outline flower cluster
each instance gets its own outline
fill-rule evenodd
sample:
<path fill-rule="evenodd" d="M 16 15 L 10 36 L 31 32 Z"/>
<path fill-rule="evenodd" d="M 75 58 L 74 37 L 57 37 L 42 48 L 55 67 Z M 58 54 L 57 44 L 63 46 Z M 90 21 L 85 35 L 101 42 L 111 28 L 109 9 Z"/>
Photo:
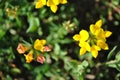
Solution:
<path fill-rule="evenodd" d="M 81 47 L 80 50 L 80 55 L 82 55 L 86 53 L 88 51 L 89 53 L 90 51 L 92 55 L 95 59 L 98 55 L 98 51 L 102 50 L 100 49 L 107 50 L 109 49 L 107 42 L 106 44 L 106 38 L 107 38 L 113 33 L 111 32 L 106 30 L 106 31 L 101 28 L 103 22 L 101 21 L 103 20 L 98 20 L 95 24 L 91 24 L 90 27 L 90 31 L 89 32 L 86 30 L 82 30 L 78 33 L 80 34 L 75 34 L 73 37 L 74 40 L 79 42 L 79 46 Z"/>
<path fill-rule="evenodd" d="M 50 7 L 51 11 L 55 13 L 56 13 L 56 12 L 58 8 L 57 6 L 60 4 L 66 4 L 67 2 L 67 0 L 38 0 L 36 3 L 35 9 L 36 8 L 40 8 L 46 5 L 49 7 Z"/>
<path fill-rule="evenodd" d="M 28 63 L 32 62 L 34 60 L 42 64 L 45 62 L 45 59 L 43 55 L 39 53 L 41 53 L 48 52 L 52 50 L 47 46 L 45 46 L 46 42 L 46 40 L 42 39 L 43 40 L 36 39 L 33 46 L 31 44 L 29 45 L 21 43 L 18 44 L 17 50 L 19 54 L 24 54 L 27 64 Z M 27 54 L 25 53 L 28 52 Z"/>

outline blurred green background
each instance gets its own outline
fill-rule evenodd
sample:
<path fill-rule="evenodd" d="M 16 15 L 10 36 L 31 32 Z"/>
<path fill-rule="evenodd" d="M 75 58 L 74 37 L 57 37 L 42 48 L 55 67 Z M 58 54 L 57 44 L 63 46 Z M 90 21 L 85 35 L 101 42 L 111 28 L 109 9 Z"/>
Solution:
<path fill-rule="evenodd" d="M 38 0 L 0 0 L 0 80 L 119 80 L 120 78 L 120 34 L 120 0 L 68 0 L 68 3 L 63 5 L 58 5 L 59 9 L 56 13 L 52 13 L 49 7 L 45 6 L 45 7 L 39 9 L 35 9 L 35 4 Z M 79 48 L 77 44 L 72 38 L 73 35 L 79 33 L 80 30 L 83 29 L 89 30 L 89 26 L 91 23 L 95 23 L 98 19 L 102 19 L 104 23 L 102 27 L 105 29 L 113 32 L 112 36 L 107 39 L 107 43 L 109 44 L 109 48 L 111 48 L 107 51 L 100 51 L 98 56 L 96 59 L 92 58 L 91 54 L 89 53 L 84 54 L 86 55 L 80 56 L 79 53 Z M 20 43 L 24 40 L 28 42 L 30 42 L 32 38 L 33 41 L 37 39 L 37 38 L 41 39 L 45 39 L 47 40 L 47 44 L 51 46 L 52 47 L 52 51 L 47 53 L 45 53 L 46 62 L 43 64 L 38 63 L 34 61 L 30 64 L 26 63 L 24 56 L 19 55 L 16 49 L 19 43 Z"/>

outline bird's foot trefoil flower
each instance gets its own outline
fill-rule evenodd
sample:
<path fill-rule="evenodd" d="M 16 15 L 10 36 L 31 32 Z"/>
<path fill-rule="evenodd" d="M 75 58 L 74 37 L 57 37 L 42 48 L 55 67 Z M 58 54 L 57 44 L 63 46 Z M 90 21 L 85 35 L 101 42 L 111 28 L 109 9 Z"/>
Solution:
<path fill-rule="evenodd" d="M 98 51 L 103 50 L 101 49 L 106 50 L 110 49 L 109 48 L 107 43 L 106 42 L 106 38 L 108 38 L 112 33 L 113 32 L 103 30 L 103 28 L 101 28 L 102 24 L 102 20 L 98 20 L 95 24 L 91 24 L 90 27 L 90 31 L 84 30 L 82 30 L 78 33 L 80 34 L 75 34 L 73 37 L 74 40 L 79 42 L 79 46 L 81 47 L 80 50 L 80 55 L 82 55 L 86 53 L 87 52 L 91 52 L 92 55 L 95 59 L 98 55 Z"/>
<path fill-rule="evenodd" d="M 58 9 L 58 5 L 61 4 L 66 4 L 67 2 L 67 0 L 38 0 L 36 3 L 35 7 L 36 9 L 41 8 L 46 5 L 46 6 L 50 7 L 50 8 L 53 13 L 57 13 L 56 12 Z"/>
<path fill-rule="evenodd" d="M 44 52 L 48 52 L 52 50 L 51 49 L 50 47 L 46 45 L 46 40 L 42 39 L 41 40 L 37 39 L 35 40 L 33 45 L 29 43 L 28 42 L 24 43 L 24 45 L 21 43 L 18 44 L 17 50 L 19 54 L 24 54 L 27 64 L 28 63 L 32 62 L 33 60 L 38 62 L 42 64 L 45 62 L 45 57 L 43 55 Z"/>

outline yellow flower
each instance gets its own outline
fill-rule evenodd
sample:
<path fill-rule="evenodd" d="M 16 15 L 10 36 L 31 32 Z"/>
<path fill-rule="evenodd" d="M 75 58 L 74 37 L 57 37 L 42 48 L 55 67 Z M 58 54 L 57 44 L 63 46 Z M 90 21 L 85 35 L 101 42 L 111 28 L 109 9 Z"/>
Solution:
<path fill-rule="evenodd" d="M 86 42 L 85 42 L 89 37 L 89 33 L 85 30 L 81 30 L 79 33 L 79 34 L 74 35 L 73 38 L 75 41 L 79 41 L 80 42 L 79 45 L 81 47 L 80 51 L 80 55 L 82 55 L 86 53 L 86 51 L 90 51 L 90 45 Z"/>
<path fill-rule="evenodd" d="M 55 13 L 56 12 L 58 8 L 57 5 L 59 4 L 59 0 L 48 0 L 47 2 L 47 6 L 49 6 L 51 10 L 51 11 Z"/>
<path fill-rule="evenodd" d="M 106 41 L 105 31 L 101 28 L 97 30 L 96 31 L 96 35 L 95 33 L 96 39 L 100 39 Z"/>
<path fill-rule="evenodd" d="M 102 24 L 102 20 L 98 20 L 95 24 L 96 25 L 92 24 L 90 26 L 90 32 L 94 35 L 95 35 L 97 39 L 103 39 L 106 40 L 104 39 L 108 37 L 113 33 L 109 31 L 105 31 L 101 28 Z"/>
<path fill-rule="evenodd" d="M 53 2 L 55 5 L 59 5 L 60 1 L 58 0 L 53 0 Z"/>
<path fill-rule="evenodd" d="M 91 24 L 90 27 L 90 32 L 85 31 L 87 30 L 82 30 L 78 33 L 80 34 L 75 34 L 73 37 L 74 40 L 79 42 L 79 46 L 81 47 L 80 50 L 80 55 L 82 55 L 86 53 L 88 51 L 89 53 L 90 51 L 92 55 L 95 59 L 98 55 L 98 51 L 102 50 L 100 49 L 107 50 L 109 49 L 107 42 L 106 44 L 106 38 L 107 38 L 113 33 L 109 31 L 105 31 L 101 28 L 102 24 L 102 20 L 98 20 L 95 24 Z"/>
<path fill-rule="evenodd" d="M 90 51 L 90 46 L 88 42 L 80 42 L 79 45 L 81 47 L 80 51 L 80 55 L 82 55 L 86 53 L 86 51 Z"/>
<path fill-rule="evenodd" d="M 31 51 L 27 54 L 28 55 L 24 54 L 27 64 L 28 63 L 32 62 L 34 58 L 33 57 L 33 51 Z"/>
<path fill-rule="evenodd" d="M 107 31 L 104 32 L 106 38 L 110 36 L 112 33 L 113 32 Z"/>
<path fill-rule="evenodd" d="M 57 13 L 56 12 L 58 8 L 56 5 L 51 5 L 50 8 L 53 13 Z"/>
<path fill-rule="evenodd" d="M 93 57 L 96 58 L 98 56 L 98 52 L 100 49 L 98 46 L 94 45 L 91 47 L 91 51 L 90 51 Z"/>
<path fill-rule="evenodd" d="M 48 0 L 47 2 L 47 6 L 56 5 L 62 4 L 66 4 L 67 2 L 67 0 Z"/>
<path fill-rule="evenodd" d="M 48 5 L 46 6 L 50 7 L 51 11 L 55 13 L 56 13 L 57 9 L 58 9 L 57 5 L 62 4 L 66 4 L 67 2 L 67 0 L 38 0 L 38 2 L 36 2 L 36 4 L 35 8 L 40 8 L 44 6 L 44 5 Z"/>
<path fill-rule="evenodd" d="M 45 4 L 46 6 L 46 0 L 38 0 L 38 2 L 36 4 L 35 8 L 40 8 L 44 6 Z"/>
<path fill-rule="evenodd" d="M 81 55 L 85 54 L 87 50 L 85 49 L 87 48 L 81 47 L 80 50 L 80 55 Z"/>
<path fill-rule="evenodd" d="M 53 1 L 54 0 L 48 0 L 47 2 L 47 6 L 55 5 Z"/>
<path fill-rule="evenodd" d="M 81 30 L 79 33 L 79 34 L 74 35 L 73 38 L 75 41 L 82 41 L 82 42 L 86 41 L 89 37 L 89 33 L 85 30 Z"/>
<path fill-rule="evenodd" d="M 101 28 L 102 24 L 102 20 L 98 20 L 95 24 L 96 25 L 92 24 L 90 26 L 90 31 L 93 33 L 91 34 L 95 34 L 96 36 L 96 32 Z"/>
<path fill-rule="evenodd" d="M 67 0 L 60 0 L 58 1 L 62 4 L 66 4 L 67 2 Z"/>
<path fill-rule="evenodd" d="M 108 50 L 109 49 L 107 43 L 104 42 L 106 41 L 100 40 L 97 41 L 97 46 L 98 46 L 103 49 L 106 50 Z"/>
<path fill-rule="evenodd" d="M 79 34 L 75 34 L 73 37 L 74 40 L 76 41 L 80 41 L 81 37 Z"/>
<path fill-rule="evenodd" d="M 42 51 L 43 50 L 45 43 L 46 45 L 46 40 L 41 39 L 43 40 L 36 39 L 34 43 L 34 49 Z"/>

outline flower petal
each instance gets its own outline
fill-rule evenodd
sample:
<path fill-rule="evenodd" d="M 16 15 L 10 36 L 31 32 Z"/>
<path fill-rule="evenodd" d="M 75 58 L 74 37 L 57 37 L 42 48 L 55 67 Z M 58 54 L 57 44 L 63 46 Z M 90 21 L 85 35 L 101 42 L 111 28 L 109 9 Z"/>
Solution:
<path fill-rule="evenodd" d="M 66 4 L 67 2 L 67 0 L 59 0 L 61 4 Z"/>
<path fill-rule="evenodd" d="M 99 51 L 102 49 L 98 46 L 94 45 L 94 48 Z"/>
<path fill-rule="evenodd" d="M 59 0 L 53 0 L 53 2 L 56 6 L 57 5 L 60 3 Z"/>
<path fill-rule="evenodd" d="M 43 5 L 42 2 L 37 2 L 35 6 L 35 8 L 38 8 L 36 9 L 41 8 L 45 5 Z"/>
<path fill-rule="evenodd" d="M 46 40 L 42 39 L 43 40 L 39 40 L 43 46 L 44 45 L 46 44 Z"/>
<path fill-rule="evenodd" d="M 103 49 L 106 50 L 110 49 L 109 48 L 107 43 L 106 43 L 102 40 L 98 40 L 97 42 L 97 46 L 98 46 Z"/>
<path fill-rule="evenodd" d="M 55 5 L 53 1 L 54 0 L 48 0 L 47 2 L 47 6 Z"/>
<path fill-rule="evenodd" d="M 21 44 L 18 44 L 17 50 L 19 54 L 24 54 L 26 51 L 27 50 L 25 46 L 24 48 L 24 45 L 20 43 Z"/>
<path fill-rule="evenodd" d="M 93 35 L 96 30 L 95 26 L 96 25 L 92 24 L 90 26 L 90 31 Z"/>
<path fill-rule="evenodd" d="M 101 27 L 103 22 L 101 21 L 103 20 L 98 20 L 95 24 L 96 27 L 99 28 Z"/>
<path fill-rule="evenodd" d="M 43 5 L 46 5 L 46 0 L 38 0 L 41 1 Z"/>
<path fill-rule="evenodd" d="M 80 49 L 80 55 L 82 55 L 86 53 L 86 49 L 82 47 Z"/>
<path fill-rule="evenodd" d="M 91 53 L 94 58 L 96 58 L 98 55 L 98 50 L 94 47 L 96 46 L 92 46 L 91 49 Z"/>
<path fill-rule="evenodd" d="M 80 35 L 79 34 L 75 34 L 73 37 L 73 38 L 75 41 L 79 41 L 80 39 Z"/>
<path fill-rule="evenodd" d="M 105 40 L 105 33 L 103 29 L 101 28 L 97 30 L 96 30 L 95 34 L 97 39 L 101 39 Z"/>
<path fill-rule="evenodd" d="M 36 39 L 34 43 L 34 49 L 38 50 L 42 50 L 43 49 L 45 44 L 46 44 L 46 40 L 42 40 Z"/>
<path fill-rule="evenodd" d="M 111 36 L 112 32 L 110 31 L 105 31 L 105 37 L 107 37 Z"/>
<path fill-rule="evenodd" d="M 80 34 L 81 38 L 80 41 L 86 41 L 89 37 L 89 33 L 85 30 L 81 30 L 79 34 Z"/>
<path fill-rule="evenodd" d="M 35 6 L 35 8 L 38 8 L 36 9 L 43 7 L 45 4 L 46 6 L 46 0 L 38 0 L 38 1 Z"/>
<path fill-rule="evenodd" d="M 24 54 L 27 64 L 28 63 L 32 62 L 33 58 L 34 60 L 33 55 L 33 51 L 31 51 L 27 54 L 28 55 Z"/>
<path fill-rule="evenodd" d="M 43 52 L 47 52 L 51 51 L 51 48 L 48 46 L 44 46 L 42 50 L 40 51 Z"/>
<path fill-rule="evenodd" d="M 51 5 L 50 8 L 53 13 L 57 13 L 56 12 L 58 8 L 56 5 Z"/>
<path fill-rule="evenodd" d="M 36 61 L 42 64 L 45 62 L 45 57 L 43 56 L 39 56 L 41 55 L 37 56 L 37 57 Z"/>
<path fill-rule="evenodd" d="M 84 48 L 88 51 L 90 51 L 90 46 L 88 42 L 80 42 L 79 45 L 81 48 Z"/>

